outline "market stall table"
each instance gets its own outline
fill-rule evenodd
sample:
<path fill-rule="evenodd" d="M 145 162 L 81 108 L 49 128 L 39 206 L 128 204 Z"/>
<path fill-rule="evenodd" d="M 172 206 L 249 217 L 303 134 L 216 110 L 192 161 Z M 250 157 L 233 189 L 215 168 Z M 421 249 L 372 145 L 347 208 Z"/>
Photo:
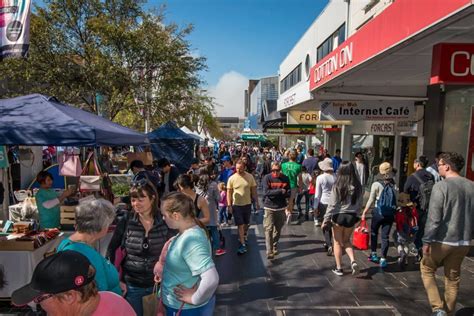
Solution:
<path fill-rule="evenodd" d="M 8 250 L 0 251 L 0 269 L 3 268 L 6 284 L 0 291 L 0 299 L 9 299 L 14 291 L 30 282 L 34 269 L 39 262 L 44 258 L 45 254 L 55 251 L 60 242 L 72 234 L 74 232 L 70 231 L 68 232 L 64 232 L 59 236 L 43 245 L 41 247 L 31 251 L 14 251 Z M 113 234 L 113 232 L 109 232 L 108 234 L 98 241 L 95 248 L 104 256 Z"/>

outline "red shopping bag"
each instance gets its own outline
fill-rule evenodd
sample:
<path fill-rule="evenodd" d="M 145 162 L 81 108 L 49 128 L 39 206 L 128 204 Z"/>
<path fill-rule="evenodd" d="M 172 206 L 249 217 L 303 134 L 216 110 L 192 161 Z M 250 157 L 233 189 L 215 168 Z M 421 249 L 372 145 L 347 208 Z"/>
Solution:
<path fill-rule="evenodd" d="M 362 250 L 366 250 L 369 249 L 369 241 L 370 235 L 369 237 L 369 232 L 366 221 L 364 219 L 355 230 L 353 236 L 353 246 L 358 249 Z"/>

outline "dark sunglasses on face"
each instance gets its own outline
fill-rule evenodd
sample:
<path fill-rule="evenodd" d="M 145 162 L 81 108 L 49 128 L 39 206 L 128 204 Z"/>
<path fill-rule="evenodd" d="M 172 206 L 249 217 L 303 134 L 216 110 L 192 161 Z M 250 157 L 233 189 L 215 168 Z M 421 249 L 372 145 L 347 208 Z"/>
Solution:
<path fill-rule="evenodd" d="M 278 172 L 281 170 L 279 169 L 272 169 L 272 172 Z"/>

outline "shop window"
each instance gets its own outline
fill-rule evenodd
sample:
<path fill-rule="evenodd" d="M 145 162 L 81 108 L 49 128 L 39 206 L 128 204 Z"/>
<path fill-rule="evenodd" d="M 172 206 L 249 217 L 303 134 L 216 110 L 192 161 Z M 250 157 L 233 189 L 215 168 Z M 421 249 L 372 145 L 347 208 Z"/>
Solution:
<path fill-rule="evenodd" d="M 301 81 L 301 70 L 302 64 L 300 63 L 297 67 L 290 72 L 280 83 L 281 90 L 280 94 L 283 93 Z"/>
<path fill-rule="evenodd" d="M 368 178 L 366 184 L 367 188 L 370 188 L 371 184 L 375 181 L 375 177 L 378 173 L 378 167 L 382 162 L 387 161 L 393 164 L 394 154 L 394 136 L 366 135 L 368 134 L 353 134 L 351 141 L 351 156 L 354 157 L 357 152 L 361 152 L 363 156 L 366 165 Z"/>
<path fill-rule="evenodd" d="M 471 108 L 474 104 L 474 88 L 456 87 L 450 87 L 447 91 L 445 97 L 445 105 L 443 131 L 442 146 L 442 151 L 452 151 L 460 153 L 465 159 L 468 151 L 469 132 L 471 123 Z M 462 171 L 463 174 L 466 169 L 465 167 Z"/>
<path fill-rule="evenodd" d="M 317 62 L 318 62 L 335 49 L 342 43 L 345 41 L 345 23 L 344 23 L 330 36 L 317 48 Z"/>

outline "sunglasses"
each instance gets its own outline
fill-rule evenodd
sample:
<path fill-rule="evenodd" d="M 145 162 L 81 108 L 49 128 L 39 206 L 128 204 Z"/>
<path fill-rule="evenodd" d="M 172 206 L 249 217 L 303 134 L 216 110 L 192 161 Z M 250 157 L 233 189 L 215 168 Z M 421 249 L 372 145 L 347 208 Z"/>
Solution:
<path fill-rule="evenodd" d="M 34 299 L 33 301 L 35 304 L 39 304 L 44 301 L 54 296 L 54 294 L 45 294 L 43 295 L 42 295 Z"/>
<path fill-rule="evenodd" d="M 279 169 L 273 169 L 270 171 L 274 172 L 278 172 L 281 170 Z"/>
<path fill-rule="evenodd" d="M 147 184 L 150 183 L 146 178 L 142 178 L 137 180 L 132 180 L 131 182 L 131 186 L 134 187 L 143 187 Z"/>

